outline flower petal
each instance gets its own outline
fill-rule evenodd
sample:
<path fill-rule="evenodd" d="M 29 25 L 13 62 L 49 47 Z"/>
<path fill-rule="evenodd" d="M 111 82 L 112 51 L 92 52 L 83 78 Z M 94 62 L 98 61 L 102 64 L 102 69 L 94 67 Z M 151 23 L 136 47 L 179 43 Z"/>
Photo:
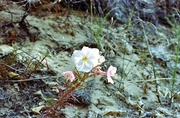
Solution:
<path fill-rule="evenodd" d="M 108 69 L 107 74 L 107 78 L 109 83 L 113 84 L 114 83 L 111 77 L 112 76 L 114 76 L 117 70 L 117 68 L 112 66 L 111 65 Z"/>
<path fill-rule="evenodd" d="M 84 46 L 82 49 L 83 50 L 75 50 L 73 53 L 71 58 L 73 63 L 74 63 L 78 71 L 87 72 L 91 71 L 93 67 L 97 66 L 99 61 L 100 56 L 99 54 L 99 50 L 95 48 L 91 48 L 87 47 Z"/>
<path fill-rule="evenodd" d="M 98 60 L 99 64 L 103 64 L 101 63 L 105 62 L 105 57 L 104 56 L 100 56 L 99 58 L 99 62 Z"/>
<path fill-rule="evenodd" d="M 83 56 L 81 51 L 75 50 L 72 55 L 71 59 L 74 64 L 76 64 L 82 59 L 82 55 Z"/>
<path fill-rule="evenodd" d="M 111 77 L 112 76 L 107 76 L 108 82 L 109 83 L 114 84 L 114 82 Z"/>
<path fill-rule="evenodd" d="M 107 75 L 112 76 L 114 76 L 117 70 L 117 68 L 112 66 L 111 66 L 108 68 Z"/>

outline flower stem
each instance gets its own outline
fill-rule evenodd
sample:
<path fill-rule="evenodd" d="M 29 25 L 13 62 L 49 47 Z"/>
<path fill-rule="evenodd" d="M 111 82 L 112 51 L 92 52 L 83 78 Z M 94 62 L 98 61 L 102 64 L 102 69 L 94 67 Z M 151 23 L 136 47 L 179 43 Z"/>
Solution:
<path fill-rule="evenodd" d="M 83 83 L 86 78 L 88 78 L 88 74 L 90 73 L 84 73 L 83 77 L 79 74 L 78 73 L 78 78 L 81 80 L 74 86 L 73 86 L 64 93 L 62 97 L 61 95 L 61 97 L 58 101 L 55 108 L 56 110 L 58 106 L 63 106 L 64 99 L 68 98 L 68 95 L 72 92 L 76 90 L 74 89 L 76 89 Z"/>

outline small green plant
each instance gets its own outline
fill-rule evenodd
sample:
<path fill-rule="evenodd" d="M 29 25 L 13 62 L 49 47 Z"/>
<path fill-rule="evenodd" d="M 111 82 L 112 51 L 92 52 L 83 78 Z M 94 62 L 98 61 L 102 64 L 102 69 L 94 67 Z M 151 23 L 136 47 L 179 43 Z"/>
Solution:
<path fill-rule="evenodd" d="M 113 84 L 115 82 L 112 80 L 112 76 L 114 76 L 118 68 L 111 66 L 108 68 L 107 72 L 102 71 L 100 66 L 105 60 L 104 56 L 101 56 L 99 50 L 96 48 L 83 47 L 82 50 L 75 50 L 72 55 L 72 61 L 75 65 L 75 69 L 76 70 L 63 72 L 63 74 L 67 80 L 65 84 L 66 88 L 66 90 L 58 89 L 59 93 L 59 99 L 57 100 L 55 100 L 54 105 L 47 113 L 47 115 L 55 115 L 55 113 L 63 108 L 67 105 L 74 106 L 70 103 L 69 102 L 70 100 L 74 101 L 75 99 L 75 95 L 72 93 L 76 90 L 84 83 L 87 78 L 92 77 L 98 75 L 103 75 L 107 76 L 107 79 L 109 83 Z"/>
<path fill-rule="evenodd" d="M 102 36 L 104 24 L 105 24 L 105 19 L 99 18 L 100 17 L 96 17 L 95 19 L 96 20 L 91 23 L 95 24 L 94 23 L 97 25 L 93 26 L 93 24 L 90 28 L 91 33 L 94 39 L 95 43 L 96 44 L 98 48 L 102 50 L 102 48 L 101 41 L 103 36 Z"/>
<path fill-rule="evenodd" d="M 103 39 L 106 34 L 103 34 L 103 27 L 104 29 L 107 29 L 107 27 L 105 28 L 106 22 L 107 22 L 107 18 L 108 18 L 110 13 L 114 10 L 118 8 L 115 8 L 111 10 L 107 13 L 103 16 L 105 17 L 93 16 L 92 8 L 91 9 L 91 23 L 90 30 L 96 44 L 99 49 L 103 50 L 103 48 L 101 40 L 103 40 Z M 113 17 L 111 20 L 111 25 L 112 25 L 114 21 L 113 22 Z M 92 5 L 90 6 L 92 7 Z"/>

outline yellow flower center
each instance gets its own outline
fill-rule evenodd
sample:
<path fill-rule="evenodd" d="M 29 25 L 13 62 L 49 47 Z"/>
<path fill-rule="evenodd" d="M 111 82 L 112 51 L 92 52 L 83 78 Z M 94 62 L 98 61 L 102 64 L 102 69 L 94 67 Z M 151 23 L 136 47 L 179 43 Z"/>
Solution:
<path fill-rule="evenodd" d="M 86 56 L 85 56 L 82 58 L 83 62 L 86 62 L 89 58 Z"/>

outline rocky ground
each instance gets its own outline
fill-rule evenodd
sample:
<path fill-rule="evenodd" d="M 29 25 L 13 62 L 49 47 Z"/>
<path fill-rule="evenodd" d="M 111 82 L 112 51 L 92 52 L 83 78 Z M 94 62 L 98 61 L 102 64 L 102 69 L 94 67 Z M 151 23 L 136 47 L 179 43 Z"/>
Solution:
<path fill-rule="evenodd" d="M 114 78 L 114 84 L 107 83 L 106 77 L 99 76 L 90 78 L 78 89 L 75 92 L 75 94 L 81 102 L 77 104 L 73 103 L 73 107 L 68 105 L 60 111 L 53 117 L 62 118 L 109 118 L 124 117 L 129 118 L 140 117 L 145 118 L 149 117 L 168 118 L 172 117 L 176 118 L 180 117 L 180 65 L 179 61 L 180 41 L 180 27 L 176 24 L 171 28 L 160 25 L 156 26 L 149 22 L 146 22 L 140 19 L 134 19 L 125 24 L 117 24 L 112 18 L 109 22 L 104 18 L 93 16 L 81 11 L 64 8 L 54 4 L 48 4 L 45 6 L 32 4 L 30 12 L 26 17 L 25 11 L 29 11 L 21 4 L 13 4 L 12 2 L 4 3 L 0 9 L 0 55 L 0 117 L 5 118 L 34 118 L 47 117 L 46 112 L 54 105 L 53 101 L 59 98 L 56 88 L 60 88 L 66 90 L 65 84 L 65 79 L 62 74 L 64 71 L 73 70 L 74 66 L 71 61 L 71 56 L 74 50 L 79 50 L 84 46 L 98 48 L 106 58 L 103 68 L 105 71 L 108 66 L 112 65 L 118 68 L 116 76 Z"/>

